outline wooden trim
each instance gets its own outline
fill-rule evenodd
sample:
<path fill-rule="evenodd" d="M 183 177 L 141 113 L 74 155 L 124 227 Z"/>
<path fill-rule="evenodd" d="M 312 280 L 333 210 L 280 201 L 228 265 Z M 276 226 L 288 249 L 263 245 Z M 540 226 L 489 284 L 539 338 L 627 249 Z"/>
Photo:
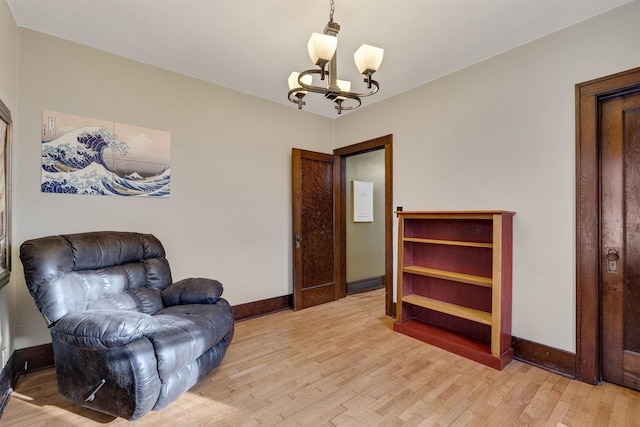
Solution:
<path fill-rule="evenodd" d="M 386 192 L 385 197 L 385 275 L 386 284 L 385 282 L 386 296 L 385 311 L 387 316 L 392 316 L 396 313 L 393 301 L 393 211 L 393 134 L 382 138 L 386 138 L 385 149 L 385 188 Z"/>
<path fill-rule="evenodd" d="M 393 134 L 384 136 L 334 150 L 333 155 L 340 156 L 340 168 L 341 172 L 340 185 L 340 197 L 341 211 L 339 215 L 340 227 L 338 241 L 341 248 L 346 248 L 346 158 L 351 156 L 384 149 L 385 157 L 385 291 L 385 314 L 392 317 L 395 313 L 393 301 L 393 197 Z M 340 286 L 346 296 L 346 250 L 342 250 L 340 264 L 342 268 L 342 275 L 340 279 Z"/>
<path fill-rule="evenodd" d="M 358 280 L 347 283 L 347 294 L 351 294 L 363 292 L 384 287 L 384 276 L 380 276 L 371 278 Z"/>
<path fill-rule="evenodd" d="M 0 420 L 9 400 L 9 398 L 13 390 L 15 373 L 14 372 L 14 356 L 12 355 L 3 369 L 0 375 Z"/>
<path fill-rule="evenodd" d="M 0 418 L 2 417 L 10 396 L 16 386 L 19 377 L 28 373 L 53 367 L 54 365 L 52 343 L 15 350 L 0 374 Z"/>
<path fill-rule="evenodd" d="M 342 245 L 341 234 L 344 222 L 344 217 L 342 213 L 346 211 L 346 205 L 343 204 L 343 197 L 342 184 L 344 180 L 342 177 L 343 170 L 341 157 L 334 155 L 330 156 L 333 158 L 333 197 L 334 205 L 333 214 L 334 218 L 333 239 L 334 251 L 333 255 L 334 261 L 334 296 L 333 300 L 337 300 L 346 295 L 346 263 L 343 267 L 343 259 L 347 258 L 342 254 L 346 252 L 346 245 Z"/>
<path fill-rule="evenodd" d="M 640 90 L 640 68 L 630 70 L 579 84 L 575 86 L 576 100 L 576 354 L 575 377 L 581 381 L 594 384 L 601 379 L 600 354 L 600 297 L 600 210 L 599 206 L 600 194 L 600 170 L 599 125 L 600 101 L 604 98 Z"/>
<path fill-rule="evenodd" d="M 20 349 L 14 351 L 14 371 L 16 380 L 21 375 L 43 369 L 49 368 L 54 366 L 53 350 L 52 343 L 46 344 Z"/>
<path fill-rule="evenodd" d="M 301 178 L 300 174 L 302 161 L 302 149 L 292 148 L 292 237 L 291 246 L 293 251 L 292 255 L 293 261 L 293 286 L 294 290 L 298 286 L 297 282 L 300 280 L 298 276 L 301 271 L 302 265 L 302 261 L 296 250 L 296 236 L 301 233 L 302 225 L 302 219 L 299 207 L 302 202 L 302 197 Z M 293 292 L 294 306 L 302 306 L 302 297 L 301 292 Z"/>
<path fill-rule="evenodd" d="M 512 337 L 512 346 L 514 349 L 514 357 L 519 360 L 536 366 L 546 370 L 554 372 L 564 376 L 574 378 L 576 374 L 576 355 L 572 353 L 542 344 L 516 337 Z"/>
<path fill-rule="evenodd" d="M 239 321 L 270 314 L 281 311 L 291 309 L 293 308 L 293 295 L 291 294 L 281 296 L 263 300 L 242 304 L 232 306 L 232 309 L 235 321 Z"/>
<path fill-rule="evenodd" d="M 347 296 L 348 292 L 348 287 L 346 275 L 347 268 L 346 261 L 346 229 L 347 219 L 346 180 L 346 162 L 344 157 L 337 155 L 334 150 L 334 155 L 339 157 L 340 178 L 339 187 L 339 193 L 338 202 L 340 207 L 338 213 L 339 227 L 336 242 L 337 246 L 336 250 L 340 249 L 340 255 L 338 261 L 340 265 L 341 276 L 337 278 L 340 291 L 340 297 L 343 298 Z"/>
<path fill-rule="evenodd" d="M 348 157 L 350 156 L 378 150 L 382 148 L 386 148 L 386 145 L 392 144 L 393 134 L 383 136 L 379 137 L 359 143 L 339 148 L 334 150 L 334 154 L 343 157 Z"/>

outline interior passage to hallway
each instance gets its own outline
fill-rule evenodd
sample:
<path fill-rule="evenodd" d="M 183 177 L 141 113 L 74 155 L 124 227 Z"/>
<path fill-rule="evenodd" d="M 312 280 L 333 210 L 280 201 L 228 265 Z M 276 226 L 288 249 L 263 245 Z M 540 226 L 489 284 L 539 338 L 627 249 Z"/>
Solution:
<path fill-rule="evenodd" d="M 236 335 L 221 366 L 161 412 L 152 412 L 135 422 L 136 426 L 241 426 L 245 425 L 372 426 L 493 426 L 506 425 L 627 426 L 640 425 L 640 393 L 608 383 L 592 386 L 516 361 L 511 362 L 503 371 L 498 371 L 393 331 L 393 319 L 384 316 L 384 289 L 352 295 L 337 301 L 299 311 L 286 311 L 241 322 L 236 325 Z M 71 403 L 58 394 L 54 369 L 49 369 L 20 378 L 2 419 L 0 425 L 70 426 L 130 425 L 127 421 L 94 412 Z"/>

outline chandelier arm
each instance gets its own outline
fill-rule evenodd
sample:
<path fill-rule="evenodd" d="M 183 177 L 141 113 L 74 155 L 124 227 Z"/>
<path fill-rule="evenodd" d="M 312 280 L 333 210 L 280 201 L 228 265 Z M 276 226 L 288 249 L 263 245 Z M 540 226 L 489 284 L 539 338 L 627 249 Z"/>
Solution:
<path fill-rule="evenodd" d="M 292 89 L 288 92 L 288 99 L 293 103 L 298 104 L 300 109 L 305 104 L 302 100 L 305 94 L 300 92 L 309 92 L 322 94 L 326 96 L 331 93 L 330 99 L 337 103 L 338 115 L 342 111 L 354 110 L 361 106 L 361 97 L 371 96 L 379 91 L 379 83 L 373 79 L 365 78 L 364 82 L 374 87 L 371 91 L 362 93 L 343 91 L 333 91 L 326 87 L 305 84 L 301 79 L 303 76 L 315 74 L 322 75 L 326 74 L 325 70 L 314 69 L 301 71 L 298 77 L 298 83 L 300 87 Z M 338 102 L 334 101 L 339 97 L 354 100 L 356 104 L 349 106 L 342 105 L 344 99 Z"/>
<path fill-rule="evenodd" d="M 302 82 L 301 78 L 306 75 L 318 74 L 322 75 L 323 71 L 318 69 L 311 69 L 300 72 L 298 76 L 298 83 L 301 87 L 292 90 L 295 91 L 305 90 L 311 92 L 323 94 L 334 93 L 339 96 L 355 99 L 356 98 L 370 96 L 378 92 L 379 88 L 379 83 L 372 79 L 370 80 L 365 78 L 364 81 L 366 83 L 370 82 L 372 86 L 376 86 L 371 91 L 362 93 L 341 91 L 331 91 L 324 87 L 309 85 Z"/>
<path fill-rule="evenodd" d="M 344 100 L 339 101 L 341 102 L 336 102 L 337 106 L 335 107 L 338 111 L 338 115 L 339 114 L 343 111 L 347 111 L 354 110 L 361 106 L 361 101 L 359 97 L 350 97 L 349 99 L 355 100 L 357 103 L 353 105 L 349 106 L 343 106 Z"/>
<path fill-rule="evenodd" d="M 374 80 L 370 80 L 373 87 L 374 86 L 376 87 L 375 88 L 368 92 L 363 93 L 351 92 L 345 92 L 341 91 L 337 93 L 337 96 L 341 96 L 354 99 L 373 95 L 379 91 L 379 86 L 378 82 Z M 368 80 L 366 79 L 363 81 L 367 82 Z"/>
<path fill-rule="evenodd" d="M 307 105 L 306 104 L 303 100 L 305 94 L 301 93 L 298 88 L 291 90 L 290 90 L 288 94 L 288 97 L 289 101 L 298 105 L 298 109 L 302 109 L 303 105 Z M 294 97 L 296 98 L 292 98 L 292 94 Z"/>
<path fill-rule="evenodd" d="M 310 92 L 324 94 L 326 93 L 326 89 L 318 86 L 308 85 L 301 81 L 301 77 L 308 75 L 315 74 L 319 74 L 323 75 L 325 72 L 322 70 L 312 69 L 314 70 L 307 70 L 300 73 L 298 77 L 298 81 L 299 87 L 289 90 L 288 95 L 289 101 L 293 103 L 298 104 L 300 110 L 305 103 L 301 99 L 307 94 L 302 92 Z"/>
<path fill-rule="evenodd" d="M 292 102 L 297 104 L 298 102 L 298 100 L 292 98 L 292 95 L 296 95 L 299 91 L 298 89 L 293 89 L 288 92 L 288 99 Z"/>
<path fill-rule="evenodd" d="M 321 94 L 325 95 L 329 93 L 336 94 L 336 96 L 342 96 L 347 97 L 354 98 L 350 92 L 332 92 L 327 89 L 328 88 L 316 86 L 303 84 L 301 87 L 295 88 L 290 90 L 288 94 L 291 101 L 291 96 L 292 95 L 303 91 Z M 292 101 L 297 103 L 297 100 L 295 101 Z"/>
<path fill-rule="evenodd" d="M 309 75 L 315 74 L 319 74 L 321 76 L 321 80 L 324 80 L 324 76 L 328 73 L 323 69 L 312 69 L 303 71 L 299 73 L 298 78 L 298 83 L 303 90 L 311 91 L 317 93 L 324 93 L 325 88 L 317 86 L 305 84 L 302 80 L 302 77 Z"/>

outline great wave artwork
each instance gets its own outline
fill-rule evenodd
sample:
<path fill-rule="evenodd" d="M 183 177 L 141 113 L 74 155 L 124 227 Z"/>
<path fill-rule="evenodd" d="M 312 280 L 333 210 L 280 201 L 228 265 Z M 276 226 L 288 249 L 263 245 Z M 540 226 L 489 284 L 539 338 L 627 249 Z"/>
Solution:
<path fill-rule="evenodd" d="M 170 133 L 161 131 L 56 112 L 43 110 L 42 137 L 42 172 L 41 191 L 48 193 L 64 193 L 69 194 L 126 196 L 165 198 L 170 195 Z"/>

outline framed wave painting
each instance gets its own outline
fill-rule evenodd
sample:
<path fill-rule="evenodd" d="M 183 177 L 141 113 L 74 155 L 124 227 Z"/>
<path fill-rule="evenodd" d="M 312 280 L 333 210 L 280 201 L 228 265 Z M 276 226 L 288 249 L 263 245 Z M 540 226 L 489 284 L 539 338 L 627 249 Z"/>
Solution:
<path fill-rule="evenodd" d="M 56 193 L 165 198 L 170 196 L 170 132 L 161 131 L 46 110 L 43 110 L 42 123 L 42 169 L 41 192 Z"/>
<path fill-rule="evenodd" d="M 0 99 L 0 288 L 6 285 L 9 281 L 11 269 L 11 155 L 12 129 L 13 125 L 10 111 Z M 0 333 L 0 343 L 2 338 Z"/>

